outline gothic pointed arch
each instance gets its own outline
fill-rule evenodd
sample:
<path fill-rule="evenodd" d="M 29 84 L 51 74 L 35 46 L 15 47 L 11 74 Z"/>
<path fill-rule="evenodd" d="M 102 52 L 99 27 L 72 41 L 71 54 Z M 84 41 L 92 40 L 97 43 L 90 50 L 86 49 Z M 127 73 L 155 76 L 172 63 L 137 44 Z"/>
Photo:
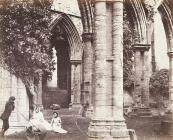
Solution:
<path fill-rule="evenodd" d="M 125 4 L 124 2 L 125 8 L 128 12 L 127 11 L 129 18 L 130 18 L 132 22 L 131 22 L 133 25 L 135 38 L 135 42 L 138 43 L 146 43 L 146 25 L 147 21 L 145 11 L 143 6 L 141 0 L 125 0 Z"/>
<path fill-rule="evenodd" d="M 83 46 L 80 36 L 75 26 L 70 18 L 67 14 L 63 13 L 57 13 L 53 18 L 49 26 L 50 30 L 54 30 L 54 29 L 57 25 L 61 27 L 59 28 L 62 28 L 65 33 L 66 36 L 70 47 L 69 46 L 69 50 L 70 60 L 82 60 L 82 56 Z"/>
<path fill-rule="evenodd" d="M 93 4 L 93 0 L 78 0 L 79 10 L 80 8 L 82 22 L 84 31 L 82 32 L 87 33 L 93 33 L 93 26 L 94 28 L 93 23 L 93 15 L 94 11 Z"/>
<path fill-rule="evenodd" d="M 164 0 L 163 2 L 158 9 L 159 13 L 160 12 L 162 19 L 165 30 L 166 35 L 167 39 L 168 46 L 168 50 L 172 48 L 170 48 L 171 46 L 170 41 L 173 37 L 173 9 L 172 11 L 173 7 L 173 2 L 170 0 Z"/>

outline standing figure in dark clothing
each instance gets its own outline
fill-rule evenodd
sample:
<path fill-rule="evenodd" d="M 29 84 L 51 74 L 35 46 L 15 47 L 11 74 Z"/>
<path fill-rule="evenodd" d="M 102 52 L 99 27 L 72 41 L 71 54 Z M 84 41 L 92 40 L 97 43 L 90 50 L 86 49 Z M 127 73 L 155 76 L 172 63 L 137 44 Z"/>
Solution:
<path fill-rule="evenodd" d="M 12 111 L 14 110 L 15 106 L 14 104 L 15 98 L 14 96 L 11 96 L 8 101 L 7 101 L 5 105 L 5 109 L 1 116 L 0 117 L 3 121 L 2 132 L 1 131 L 2 135 L 3 137 L 4 135 L 4 133 L 8 130 L 9 126 L 9 118 L 11 114 Z"/>

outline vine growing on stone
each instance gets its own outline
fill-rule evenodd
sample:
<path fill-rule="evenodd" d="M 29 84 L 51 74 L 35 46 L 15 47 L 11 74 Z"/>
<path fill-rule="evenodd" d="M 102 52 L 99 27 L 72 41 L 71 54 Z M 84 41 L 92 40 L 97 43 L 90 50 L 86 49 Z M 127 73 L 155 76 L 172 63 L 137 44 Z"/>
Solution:
<path fill-rule="evenodd" d="M 48 0 L 34 0 L 26 1 L 28 0 L 23 1 L 17 0 L 5 0 L 1 2 L 0 11 L 0 30 L 1 34 L 0 41 L 1 52 L 3 55 L 3 59 L 9 71 L 22 79 L 27 87 L 30 82 L 34 77 L 35 81 L 39 81 L 38 72 L 43 72 L 50 76 L 51 76 L 51 71 L 53 68 L 52 53 L 49 40 L 51 36 L 51 32 L 48 26 L 50 19 L 50 13 L 47 9 L 50 5 Z"/>
<path fill-rule="evenodd" d="M 126 10 L 124 8 L 123 17 L 123 84 L 124 88 L 126 88 L 127 89 L 132 87 L 134 82 L 133 64 L 133 55 L 134 55 L 132 46 L 133 40 L 132 27 L 131 29 L 130 23 L 127 16 Z"/>

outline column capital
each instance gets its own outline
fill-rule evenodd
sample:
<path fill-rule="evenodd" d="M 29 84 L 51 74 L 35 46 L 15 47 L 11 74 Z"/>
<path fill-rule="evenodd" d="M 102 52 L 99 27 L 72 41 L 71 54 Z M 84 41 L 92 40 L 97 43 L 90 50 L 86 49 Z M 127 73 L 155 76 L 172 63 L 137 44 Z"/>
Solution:
<path fill-rule="evenodd" d="M 145 51 L 149 51 L 149 50 L 151 46 L 151 44 L 134 44 L 133 47 L 134 51 L 139 51 L 144 52 Z"/>
<path fill-rule="evenodd" d="M 167 53 L 170 58 L 173 58 L 173 51 L 170 51 Z"/>
<path fill-rule="evenodd" d="M 85 31 L 82 35 L 83 42 L 84 41 L 92 41 L 93 39 L 93 33 L 85 33 Z"/>

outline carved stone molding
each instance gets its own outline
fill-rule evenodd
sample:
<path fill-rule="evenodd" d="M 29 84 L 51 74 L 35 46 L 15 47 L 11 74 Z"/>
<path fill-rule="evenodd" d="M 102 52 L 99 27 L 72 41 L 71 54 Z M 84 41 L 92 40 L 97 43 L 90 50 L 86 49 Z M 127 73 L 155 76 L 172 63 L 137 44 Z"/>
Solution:
<path fill-rule="evenodd" d="M 149 50 L 151 46 L 150 44 L 134 44 L 133 47 L 134 51 L 149 51 Z"/>

